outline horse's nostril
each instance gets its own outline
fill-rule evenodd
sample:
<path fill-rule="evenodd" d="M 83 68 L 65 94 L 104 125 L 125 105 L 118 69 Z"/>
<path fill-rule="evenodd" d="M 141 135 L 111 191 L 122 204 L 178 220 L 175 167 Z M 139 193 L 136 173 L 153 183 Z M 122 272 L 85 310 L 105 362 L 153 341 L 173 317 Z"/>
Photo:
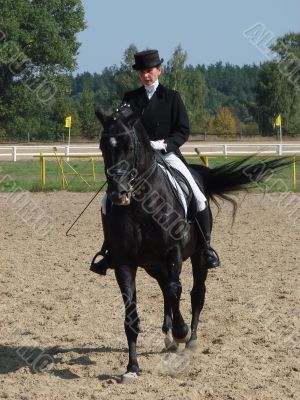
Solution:
<path fill-rule="evenodd" d="M 126 194 L 126 192 L 124 191 L 120 192 L 114 191 L 113 190 L 110 194 L 111 199 L 116 200 L 121 200 Z"/>
<path fill-rule="evenodd" d="M 121 192 L 116 192 L 114 197 L 119 200 L 121 200 L 126 194 L 127 193 L 123 191 Z"/>
<path fill-rule="evenodd" d="M 124 205 L 129 205 L 130 203 L 130 197 L 131 197 L 129 193 L 125 191 L 119 192 L 114 191 L 109 194 L 109 197 L 111 201 L 113 204 Z"/>

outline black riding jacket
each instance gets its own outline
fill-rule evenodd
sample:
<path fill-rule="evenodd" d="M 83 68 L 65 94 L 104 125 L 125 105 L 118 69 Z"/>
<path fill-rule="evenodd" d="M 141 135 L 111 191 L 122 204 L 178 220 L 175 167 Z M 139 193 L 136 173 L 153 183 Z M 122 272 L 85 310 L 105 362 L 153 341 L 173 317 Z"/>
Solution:
<path fill-rule="evenodd" d="M 132 91 L 126 92 L 122 101 L 130 104 L 133 110 L 137 111 L 140 117 L 141 121 L 147 132 L 150 140 L 154 141 L 164 139 L 167 144 L 166 152 L 173 152 L 182 158 L 179 148 L 188 140 L 189 134 L 189 124 L 187 112 L 180 95 L 177 91 L 169 89 L 160 84 L 149 101 L 145 87 L 144 86 Z"/>

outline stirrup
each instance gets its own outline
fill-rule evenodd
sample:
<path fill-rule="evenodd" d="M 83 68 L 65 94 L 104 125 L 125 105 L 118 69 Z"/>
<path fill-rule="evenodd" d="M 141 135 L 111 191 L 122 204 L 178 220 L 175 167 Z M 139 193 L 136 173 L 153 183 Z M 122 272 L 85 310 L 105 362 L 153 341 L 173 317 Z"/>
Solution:
<path fill-rule="evenodd" d="M 98 251 L 91 262 L 90 271 L 97 273 L 101 275 L 106 275 L 107 269 L 110 267 L 107 259 L 108 257 L 107 253 L 104 257 L 100 250 L 99 253 Z M 103 256 L 101 260 L 97 262 L 95 262 L 95 261 L 98 256 Z"/>
<path fill-rule="evenodd" d="M 221 265 L 219 257 L 216 251 L 210 246 L 206 247 L 208 248 L 203 249 L 202 254 L 202 260 L 206 268 L 209 269 L 216 268 L 220 266 Z"/>

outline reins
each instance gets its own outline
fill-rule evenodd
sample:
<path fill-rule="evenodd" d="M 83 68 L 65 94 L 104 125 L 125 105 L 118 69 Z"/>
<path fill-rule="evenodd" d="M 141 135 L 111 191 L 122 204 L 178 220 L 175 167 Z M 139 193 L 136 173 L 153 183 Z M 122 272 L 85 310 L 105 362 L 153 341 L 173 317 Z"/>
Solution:
<path fill-rule="evenodd" d="M 157 164 L 154 160 L 153 162 L 149 168 L 141 174 L 136 176 L 134 179 L 135 181 L 135 178 L 138 178 L 136 182 L 134 182 L 133 189 L 132 193 L 133 193 L 140 187 L 141 183 L 141 182 L 146 181 L 151 177 L 156 170 L 157 168 Z"/>

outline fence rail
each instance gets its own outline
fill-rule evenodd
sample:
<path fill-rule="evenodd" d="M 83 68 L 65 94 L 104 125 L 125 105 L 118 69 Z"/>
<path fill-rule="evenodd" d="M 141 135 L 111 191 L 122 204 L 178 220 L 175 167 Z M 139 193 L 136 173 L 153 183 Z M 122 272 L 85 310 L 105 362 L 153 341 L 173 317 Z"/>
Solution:
<path fill-rule="evenodd" d="M 199 154 L 205 156 L 212 156 L 216 155 L 220 156 L 255 155 L 253 154 L 266 155 L 277 155 L 281 156 L 286 155 L 300 155 L 300 143 L 247 143 L 240 144 L 232 143 L 217 143 L 203 144 L 199 142 L 192 143 L 190 142 L 181 147 L 183 155 L 188 156 L 199 156 Z M 98 145 L 33 145 L 24 145 L 22 146 L 15 145 L 11 146 L 0 146 L 0 160 L 3 159 L 11 160 L 15 162 L 19 159 L 29 158 L 38 156 L 42 154 L 46 156 L 56 155 L 68 157 L 69 156 L 97 156 L 101 155 Z"/>

